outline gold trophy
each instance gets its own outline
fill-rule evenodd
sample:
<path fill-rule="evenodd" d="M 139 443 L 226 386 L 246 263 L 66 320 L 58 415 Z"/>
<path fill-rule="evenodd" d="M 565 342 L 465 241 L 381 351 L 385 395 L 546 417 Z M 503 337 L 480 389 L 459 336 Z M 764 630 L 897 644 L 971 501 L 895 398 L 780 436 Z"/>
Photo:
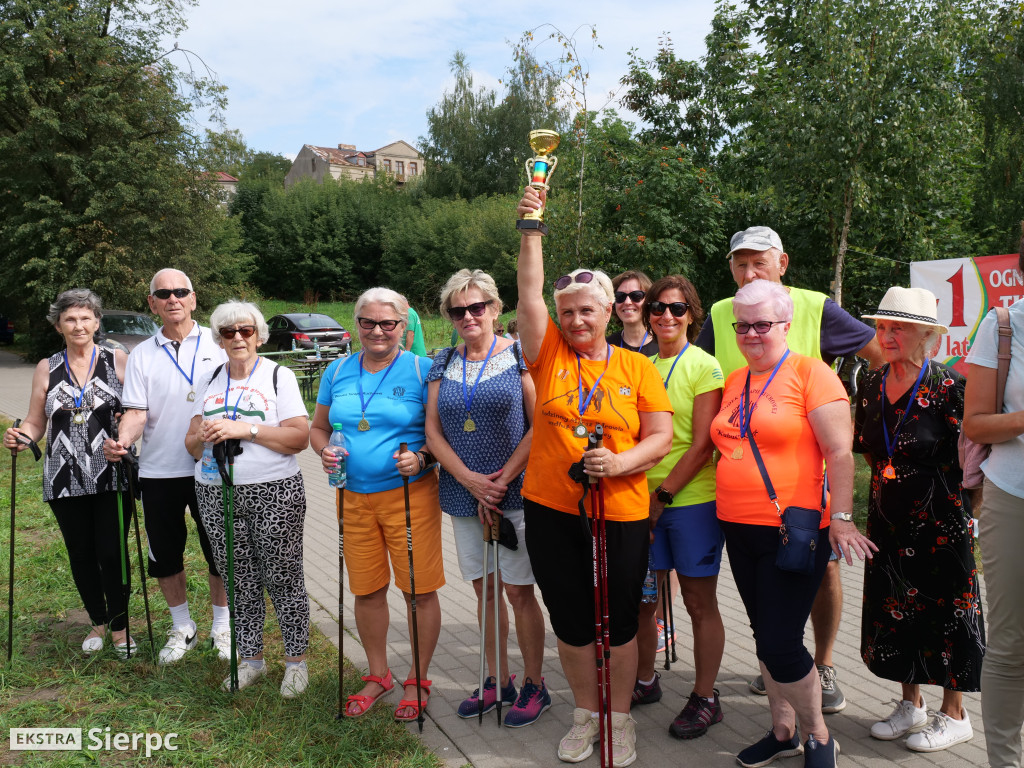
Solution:
<path fill-rule="evenodd" d="M 548 182 L 558 163 L 558 158 L 551 154 L 558 147 L 561 137 L 556 131 L 544 129 L 540 129 L 529 132 L 529 143 L 538 156 L 526 160 L 525 166 L 530 185 L 536 189 L 549 190 Z M 543 235 L 547 235 L 548 229 L 543 220 L 544 206 L 537 210 L 527 214 L 516 222 L 517 228 L 521 230 L 537 230 Z"/>

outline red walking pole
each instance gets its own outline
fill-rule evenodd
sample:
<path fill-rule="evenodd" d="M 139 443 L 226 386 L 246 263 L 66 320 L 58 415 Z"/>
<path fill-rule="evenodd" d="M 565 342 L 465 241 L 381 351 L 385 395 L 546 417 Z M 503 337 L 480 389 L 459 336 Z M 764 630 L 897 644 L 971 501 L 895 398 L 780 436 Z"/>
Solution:
<path fill-rule="evenodd" d="M 599 478 L 590 477 L 589 482 L 594 486 L 591 498 L 592 526 L 594 534 L 592 539 L 595 609 L 595 656 L 597 676 L 599 708 L 598 712 L 600 760 L 601 768 L 612 768 L 612 742 L 610 646 L 608 595 L 608 572 L 606 542 L 605 512 L 602 483 Z M 591 450 L 601 447 L 603 439 L 603 426 L 598 424 L 590 437 L 588 446 Z"/>

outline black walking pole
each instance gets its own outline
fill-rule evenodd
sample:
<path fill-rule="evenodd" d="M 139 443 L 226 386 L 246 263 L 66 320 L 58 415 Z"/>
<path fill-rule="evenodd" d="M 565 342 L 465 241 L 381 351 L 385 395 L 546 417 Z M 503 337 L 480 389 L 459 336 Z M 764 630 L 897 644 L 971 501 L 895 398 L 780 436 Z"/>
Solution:
<path fill-rule="evenodd" d="M 492 580 L 494 624 L 493 629 L 493 640 L 495 656 L 495 684 L 497 719 L 498 727 L 502 726 L 501 710 L 502 706 L 500 670 L 500 642 L 499 619 L 499 602 L 501 598 L 499 575 L 499 561 L 500 513 L 493 511 L 492 516 L 491 536 L 493 551 L 493 573 Z"/>
<path fill-rule="evenodd" d="M 147 560 L 143 553 L 137 509 L 135 479 L 137 477 L 138 459 L 129 446 L 128 452 L 122 457 L 121 467 L 125 461 L 129 466 L 124 470 L 127 482 L 128 502 L 130 506 L 132 519 L 134 522 L 140 580 L 146 615 L 148 635 L 151 651 L 156 656 L 156 646 L 153 633 L 147 586 L 145 565 Z M 118 434 L 119 425 L 115 425 L 113 431 L 113 437 L 115 441 L 119 441 Z"/>
<path fill-rule="evenodd" d="M 14 599 L 14 579 L 15 539 L 16 499 L 17 465 L 18 449 L 14 447 L 11 451 L 12 458 L 11 475 L 11 500 L 10 523 L 9 559 L 8 622 L 8 634 L 7 665 L 11 665 L 13 652 L 13 621 Z M 41 452 L 37 444 L 25 436 L 18 434 L 17 441 L 30 447 L 36 460 L 41 457 Z M 22 421 L 18 419 L 13 423 L 13 428 L 17 429 Z"/>
<path fill-rule="evenodd" d="M 484 525 L 482 530 L 483 538 L 483 571 L 481 595 L 482 601 L 479 611 L 480 621 L 479 675 L 478 700 L 478 724 L 482 724 L 485 705 L 484 696 L 486 677 L 486 649 L 487 635 L 486 631 L 487 611 L 486 601 L 487 597 L 489 580 L 487 567 L 488 559 L 488 550 L 492 535 L 492 527 Z"/>
<path fill-rule="evenodd" d="M 222 490 L 225 514 L 226 560 L 228 575 L 228 585 L 227 590 L 229 613 L 229 625 L 230 637 L 229 688 L 232 693 L 239 691 L 237 650 L 235 624 L 234 563 L 233 548 L 234 544 L 233 473 L 235 456 L 243 452 L 238 439 L 230 439 L 214 445 L 213 451 L 222 480 Z"/>
<path fill-rule="evenodd" d="M 673 602 L 671 598 L 671 583 L 672 571 L 670 570 L 666 576 L 667 614 L 664 618 L 666 622 L 666 631 L 670 633 L 667 638 L 671 643 L 671 660 L 673 663 L 677 662 L 676 644 L 674 618 L 674 613 Z"/>
<path fill-rule="evenodd" d="M 671 669 L 669 642 L 669 636 L 671 622 L 669 617 L 670 603 L 670 599 L 669 594 L 671 590 L 670 579 L 671 570 L 666 575 L 665 583 L 662 586 L 662 608 L 663 620 L 664 652 L 665 656 L 664 667 L 665 671 Z M 672 630 L 674 633 L 674 626 Z"/>
<path fill-rule="evenodd" d="M 406 535 L 409 565 L 412 626 L 412 642 L 414 658 L 414 668 L 416 677 L 417 715 L 417 720 L 419 731 L 423 730 L 424 719 L 420 688 L 421 676 L 418 636 L 417 603 L 415 585 L 410 501 L 408 476 L 403 475 L 403 481 L 405 509 Z M 400 443 L 400 454 L 408 450 L 407 442 Z M 484 691 L 480 690 L 481 697 Z"/>
<path fill-rule="evenodd" d="M 344 491 L 342 487 L 336 487 L 336 505 L 338 520 L 339 543 L 338 570 L 339 590 L 338 597 L 339 627 L 338 683 L 338 712 L 335 720 L 340 720 L 344 718 L 343 679 L 344 655 L 343 651 L 344 637 L 343 614 L 343 586 L 344 582 L 343 545 L 344 536 L 343 525 L 343 495 Z"/>

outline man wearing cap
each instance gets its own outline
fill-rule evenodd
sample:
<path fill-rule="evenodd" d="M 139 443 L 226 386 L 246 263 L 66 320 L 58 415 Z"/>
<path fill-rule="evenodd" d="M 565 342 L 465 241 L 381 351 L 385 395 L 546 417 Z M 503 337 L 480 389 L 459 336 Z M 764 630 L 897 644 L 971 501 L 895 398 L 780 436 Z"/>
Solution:
<path fill-rule="evenodd" d="M 821 359 L 830 364 L 838 357 L 856 354 L 868 361 L 869 367 L 874 368 L 882 364 L 881 352 L 873 329 L 851 315 L 823 293 L 788 287 L 794 305 L 793 318 L 788 338 L 789 348 L 797 353 Z M 815 660 L 822 683 L 822 712 L 828 713 L 840 712 L 846 705 L 845 698 L 836 681 L 832 655 L 842 616 L 842 590 L 837 559 L 833 556 L 812 609 L 811 618 L 815 641 Z M 728 256 L 730 269 L 738 289 L 755 279 L 765 279 L 780 283 L 789 265 L 789 256 L 784 252 L 780 236 L 770 227 L 754 226 L 732 235 Z M 746 365 L 732 327 L 734 319 L 731 297 L 713 304 L 695 344 L 718 359 L 725 376 Z M 750 689 L 761 695 L 766 694 L 762 676 L 750 682 Z"/>
<path fill-rule="evenodd" d="M 187 536 L 185 510 L 187 506 L 196 524 L 201 548 L 208 565 L 213 618 L 210 639 L 222 659 L 230 659 L 230 636 L 227 602 L 223 581 L 215 568 L 211 546 L 200 519 L 194 480 L 195 461 L 183 445 L 192 415 L 197 385 L 228 358 L 207 329 L 190 318 L 197 299 L 188 276 L 175 269 L 162 269 L 152 278 L 148 300 L 150 310 L 161 318 L 164 326 L 151 338 L 138 345 L 129 356 L 125 378 L 123 401 L 127 410 L 120 421 L 119 440 L 106 439 L 103 450 L 108 460 L 118 461 L 141 435 L 140 476 L 149 551 L 149 575 L 157 579 L 173 619 L 166 646 L 159 653 L 159 664 L 175 663 L 197 644 L 197 627 L 189 613 L 183 557 Z"/>

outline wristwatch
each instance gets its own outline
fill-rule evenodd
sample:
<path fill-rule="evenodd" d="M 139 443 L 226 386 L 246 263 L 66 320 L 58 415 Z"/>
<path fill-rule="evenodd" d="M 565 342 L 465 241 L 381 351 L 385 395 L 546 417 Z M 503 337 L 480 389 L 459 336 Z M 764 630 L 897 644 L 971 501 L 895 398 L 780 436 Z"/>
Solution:
<path fill-rule="evenodd" d="M 841 520 L 847 522 L 853 522 L 853 515 L 850 513 L 835 513 L 831 515 L 831 520 Z"/>
<path fill-rule="evenodd" d="M 658 500 L 667 505 L 672 503 L 674 498 L 674 494 L 670 493 L 660 485 L 655 488 L 655 495 Z"/>
<path fill-rule="evenodd" d="M 250 442 L 255 442 L 259 431 L 258 426 L 252 425 L 250 429 Z"/>

